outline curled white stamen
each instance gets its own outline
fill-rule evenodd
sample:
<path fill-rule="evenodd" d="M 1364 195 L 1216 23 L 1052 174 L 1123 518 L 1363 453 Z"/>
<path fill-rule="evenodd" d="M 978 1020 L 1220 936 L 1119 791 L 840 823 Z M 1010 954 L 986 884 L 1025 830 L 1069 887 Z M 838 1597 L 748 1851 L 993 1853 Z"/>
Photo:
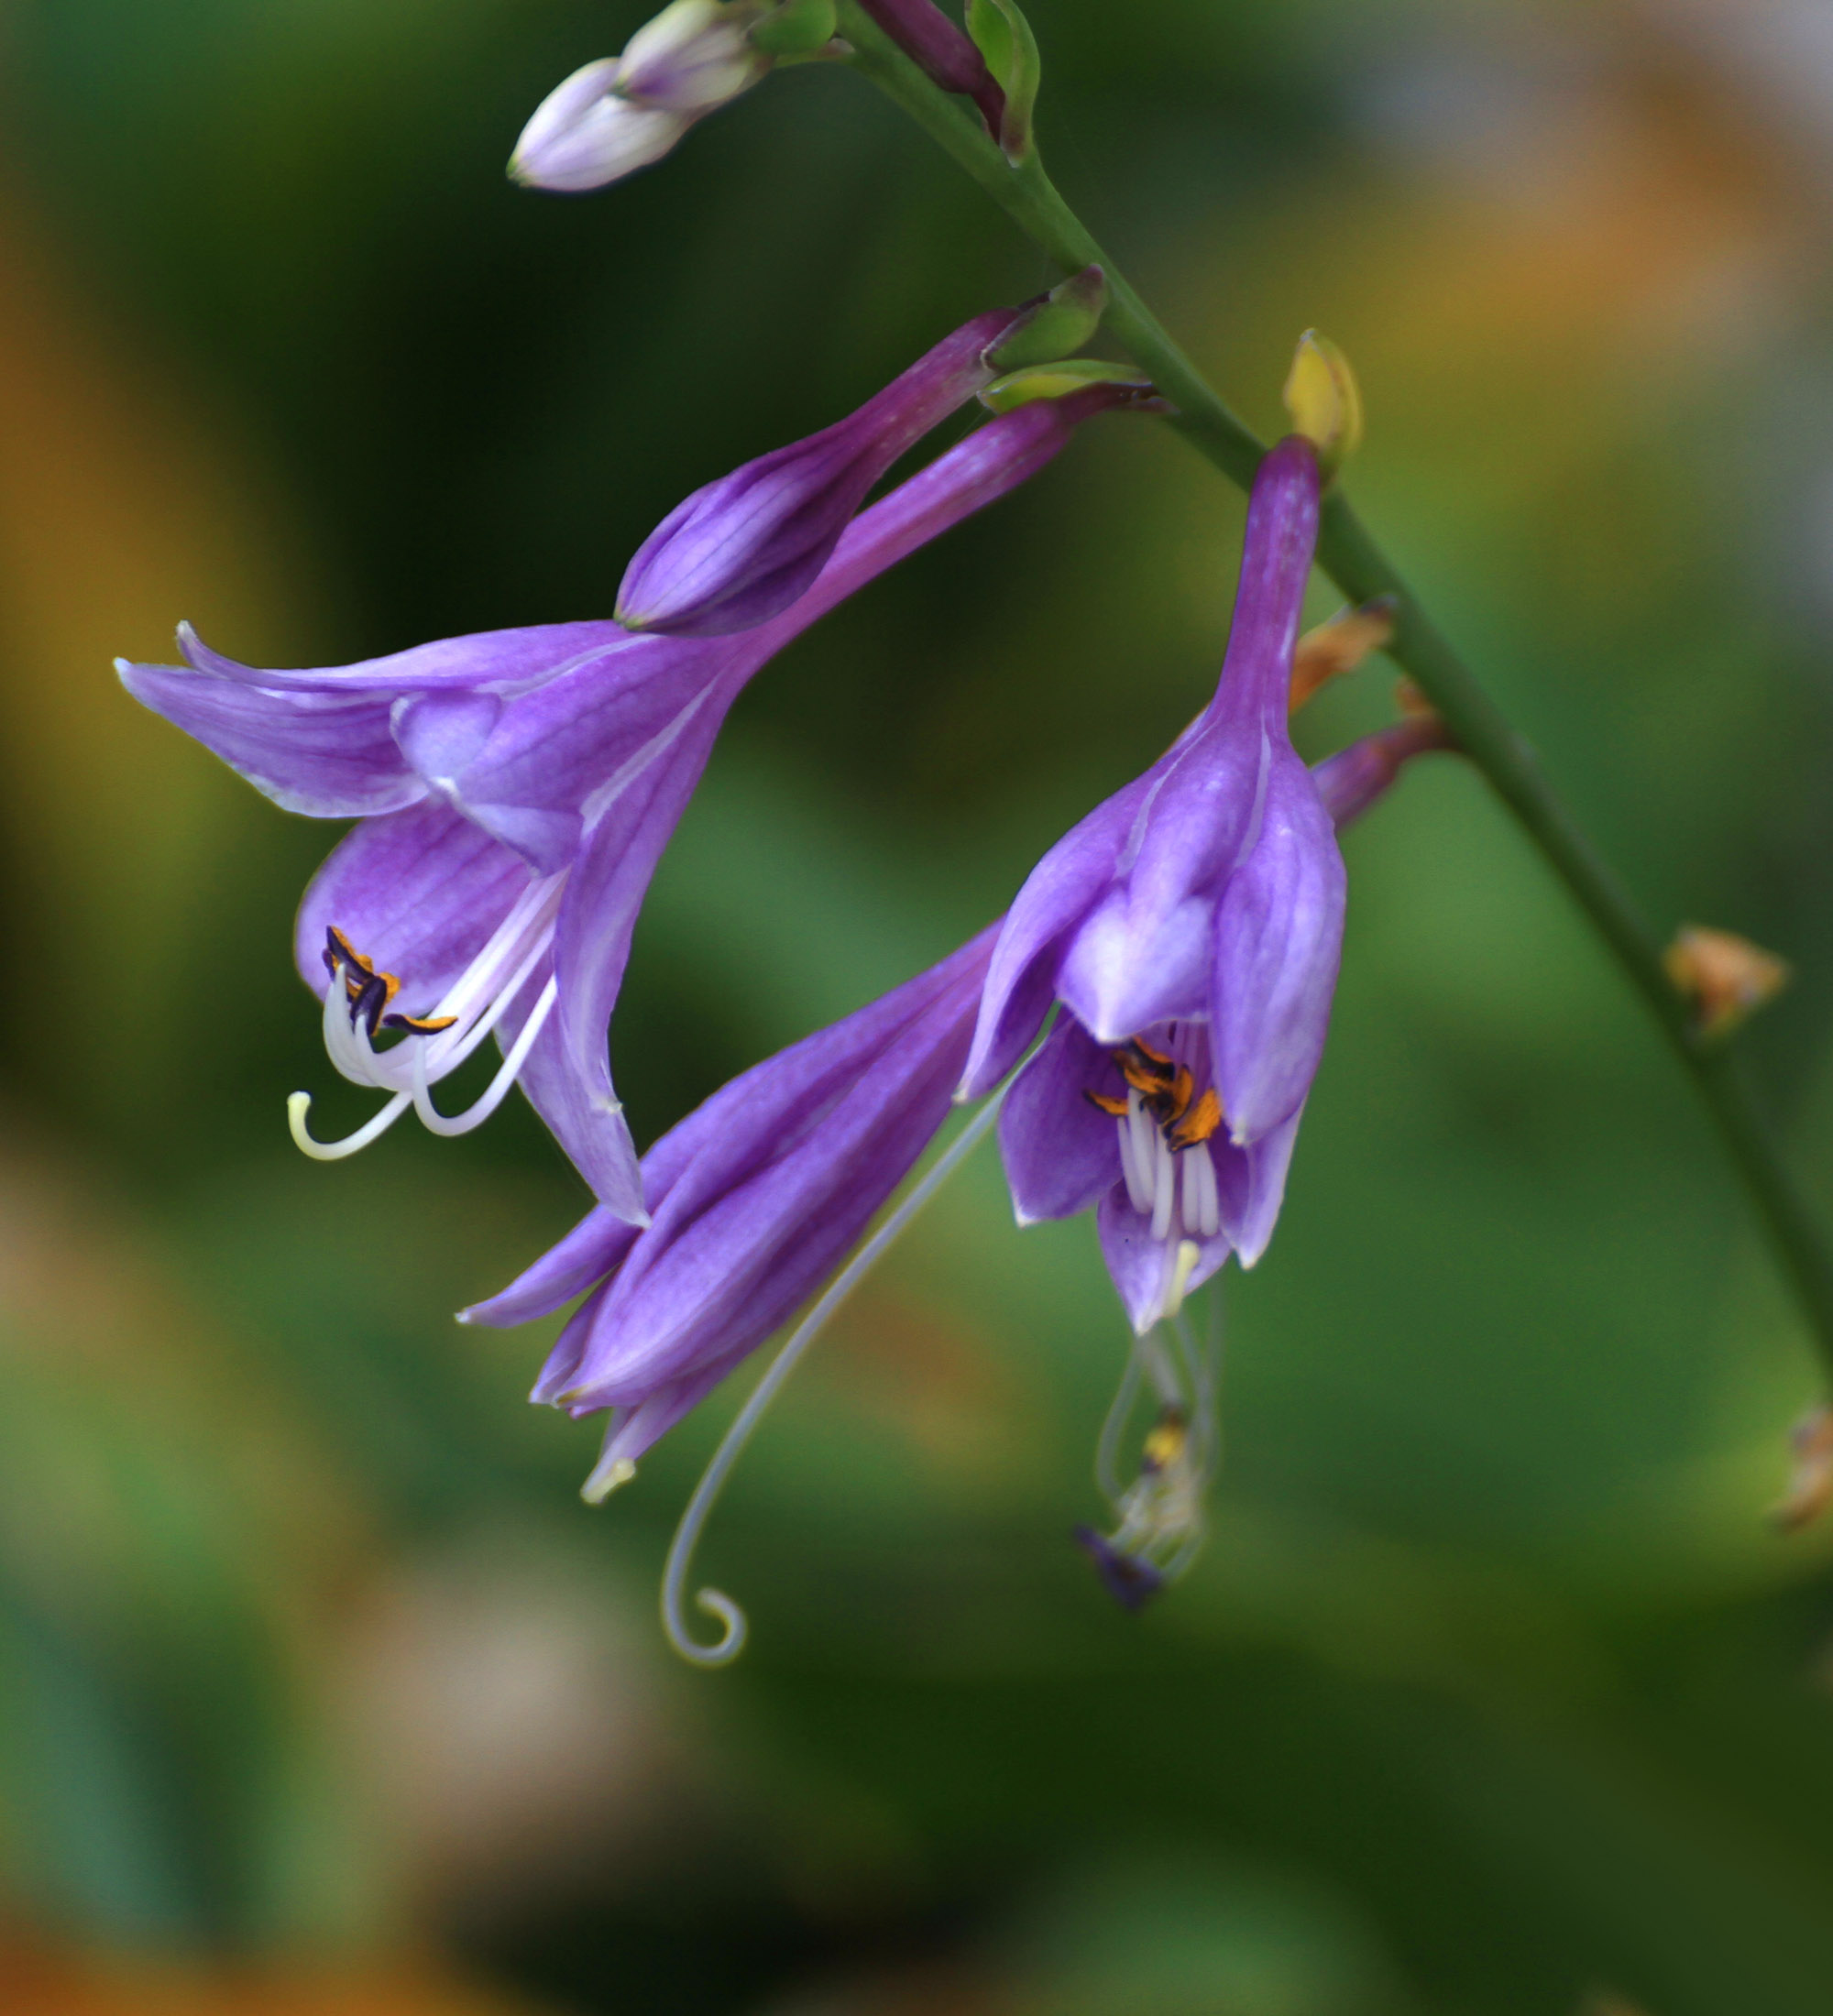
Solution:
<path fill-rule="evenodd" d="M 691 1497 L 672 1540 L 664 1569 L 660 1599 L 663 1627 L 675 1651 L 692 1663 L 708 1668 L 725 1665 L 739 1655 L 748 1637 L 748 1620 L 741 1607 L 716 1588 L 702 1588 L 694 1598 L 698 1608 L 722 1624 L 721 1637 L 712 1644 L 701 1644 L 689 1636 L 682 1600 L 693 1553 L 719 1494 L 760 1420 L 807 1349 L 847 1298 L 992 1128 L 1004 1098 L 1004 1090 L 981 1109 L 825 1291 L 772 1363 L 731 1423 Z"/>
<path fill-rule="evenodd" d="M 550 976 L 535 1005 L 484 1094 L 463 1112 L 451 1116 L 441 1115 L 432 1103 L 423 1045 L 414 1051 L 412 1101 L 418 1117 L 431 1132 L 452 1138 L 470 1131 L 489 1117 L 508 1093 L 552 1011 L 557 997 L 557 981 Z"/>
<path fill-rule="evenodd" d="M 288 1101 L 290 1128 L 297 1146 L 316 1159 L 336 1159 L 368 1145 L 412 1105 L 429 1130 L 443 1135 L 463 1134 L 482 1123 L 504 1100 L 554 1007 L 556 990 L 552 975 L 482 1097 L 458 1115 L 443 1116 L 433 1104 L 430 1088 L 462 1066 L 493 1033 L 551 952 L 565 879 L 565 871 L 527 883 L 486 943 L 423 1020 L 446 1024 L 442 1029 L 405 1031 L 400 1043 L 378 1051 L 368 1018 L 351 997 L 352 970 L 335 959 L 321 1017 L 326 1054 L 346 1081 L 389 1093 L 388 1103 L 364 1126 L 336 1144 L 314 1142 L 304 1123 L 311 1099 L 300 1093 Z M 375 980 L 365 969 L 359 985 Z"/>
<path fill-rule="evenodd" d="M 295 1145 L 311 1158 L 324 1161 L 339 1160 L 368 1145 L 398 1120 L 411 1103 L 411 1094 L 397 1094 L 366 1123 L 352 1134 L 334 1143 L 322 1143 L 311 1135 L 306 1123 L 312 1102 L 312 1094 L 298 1090 L 288 1097 L 289 1128 Z"/>

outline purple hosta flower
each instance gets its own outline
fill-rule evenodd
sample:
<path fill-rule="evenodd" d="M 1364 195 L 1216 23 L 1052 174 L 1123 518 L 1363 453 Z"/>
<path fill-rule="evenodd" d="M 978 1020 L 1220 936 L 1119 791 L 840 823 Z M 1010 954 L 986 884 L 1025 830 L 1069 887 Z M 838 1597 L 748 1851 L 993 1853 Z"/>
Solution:
<path fill-rule="evenodd" d="M 664 157 L 699 118 L 752 87 L 770 69 L 770 59 L 752 45 L 749 34 L 765 9 L 749 0 L 677 0 L 635 33 L 620 57 L 595 60 L 565 80 L 538 107 L 517 143 L 510 166 L 510 177 L 525 185 L 565 192 L 601 187 Z"/>
<path fill-rule="evenodd" d="M 529 1321 L 590 1290 L 563 1332 L 531 1397 L 582 1415 L 612 1408 L 603 1455 L 586 1489 L 595 1499 L 632 1474 L 634 1462 L 777 1328 L 840 1261 L 946 1120 L 968 1048 L 996 927 L 991 927 L 946 959 L 849 1017 L 786 1049 L 731 1081 L 655 1144 L 642 1160 L 643 1185 L 653 1217 L 640 1232 L 601 1205 L 505 1292 L 463 1314 L 461 1320 L 502 1326 Z"/>
<path fill-rule="evenodd" d="M 1329 814 L 1287 734 L 1288 695 L 1298 621 L 1316 532 L 1320 477 L 1312 444 L 1294 435 L 1268 453 L 1254 487 L 1235 617 L 1215 698 L 1162 760 L 1084 820 L 1034 870 L 1009 915 L 994 958 L 962 1094 L 982 1094 L 1011 1071 L 1054 1002 L 1064 1013 L 1013 1085 L 1001 1122 L 1002 1148 L 1020 1222 L 1061 1217 L 1095 1206 L 1109 1269 L 1137 1331 L 1150 1330 L 1234 1252 L 1250 1265 L 1266 1246 L 1277 1216 L 1299 1119 L 1324 1037 L 1340 950 L 1345 878 Z"/>
<path fill-rule="evenodd" d="M 1018 309 L 992 312 L 960 326 L 849 417 L 803 440 L 757 458 L 689 496 L 647 538 L 628 567 L 619 592 L 617 618 L 632 630 L 705 638 L 750 629 L 792 605 L 813 583 L 870 489 L 924 435 L 1000 377 L 1004 345 L 1053 308 L 1061 288 Z M 1064 288 L 1087 288 L 1086 272 Z"/>
<path fill-rule="evenodd" d="M 632 636 L 613 621 L 578 622 L 459 637 L 356 665 L 305 672 L 257 671 L 219 656 L 181 630 L 185 667 L 120 666 L 130 692 L 204 743 L 284 807 L 315 816 L 358 818 L 305 894 L 295 944 L 301 972 L 324 999 L 326 1049 L 344 1077 L 389 1095 L 373 1119 L 345 1141 L 322 1145 L 306 1132 L 307 1095 L 296 1093 L 289 1110 L 299 1145 L 322 1158 L 354 1153 L 412 1107 L 432 1130 L 454 1134 L 479 1123 L 518 1079 L 598 1198 L 615 1215 L 640 1222 L 644 1211 L 635 1156 L 610 1079 L 606 1037 L 638 910 L 658 857 L 698 779 L 726 711 L 748 680 L 784 644 L 875 574 L 1041 468 L 1081 419 L 1126 395 L 1103 388 L 993 420 L 855 520 L 810 592 L 766 626 L 719 641 Z M 445 1116 L 433 1102 L 432 1088 L 494 1034 L 505 1057 L 488 1091 L 463 1115 Z"/>

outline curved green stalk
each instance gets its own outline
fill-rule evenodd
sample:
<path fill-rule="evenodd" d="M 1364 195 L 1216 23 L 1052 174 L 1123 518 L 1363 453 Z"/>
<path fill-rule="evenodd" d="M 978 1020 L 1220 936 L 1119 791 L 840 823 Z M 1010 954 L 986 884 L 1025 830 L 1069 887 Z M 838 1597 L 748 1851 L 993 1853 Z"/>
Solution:
<path fill-rule="evenodd" d="M 1663 969 L 1661 943 L 1544 777 L 1533 754 L 1418 604 L 1338 489 L 1325 499 L 1318 549 L 1319 564 L 1352 602 L 1388 594 L 1398 600 L 1398 629 L 1388 648 L 1449 726 L 1463 752 L 1497 791 L 1593 923 L 1698 1090 L 1799 1298 L 1825 1368 L 1833 1375 L 1833 1264 L 1817 1212 L 1784 1162 L 1735 1059 L 1723 1045 L 1704 1040 Z M 1265 446 L 1213 390 L 1055 189 L 1035 150 L 1018 165 L 1009 162 L 963 102 L 941 92 L 848 0 L 841 0 L 840 21 L 855 66 L 910 114 L 1042 249 L 1070 272 L 1097 263 L 1105 271 L 1110 297 L 1107 324 L 1177 409 L 1169 422 L 1227 477 L 1245 488 L 1252 483 Z"/>

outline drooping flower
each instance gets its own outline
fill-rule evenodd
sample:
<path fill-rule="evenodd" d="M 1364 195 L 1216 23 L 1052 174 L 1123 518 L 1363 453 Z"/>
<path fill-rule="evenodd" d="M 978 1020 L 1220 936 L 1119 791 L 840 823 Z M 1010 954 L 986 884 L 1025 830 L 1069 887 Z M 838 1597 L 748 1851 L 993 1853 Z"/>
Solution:
<path fill-rule="evenodd" d="M 787 641 L 881 570 L 1030 476 L 1060 448 L 1077 422 L 1126 395 L 1100 389 L 995 419 L 855 520 L 813 588 L 771 623 L 721 641 L 633 636 L 613 621 L 567 623 L 455 638 L 355 665 L 301 672 L 255 670 L 219 656 L 182 630 L 183 667 L 121 665 L 129 691 L 206 745 L 284 807 L 315 816 L 358 818 L 305 893 L 295 944 L 301 972 L 324 1000 L 326 1050 L 344 1077 L 389 1094 L 374 1119 L 343 1142 L 321 1145 L 306 1131 L 307 1095 L 295 1094 L 290 1108 L 295 1138 L 309 1154 L 335 1157 L 365 1145 L 412 1106 L 434 1132 L 459 1133 L 481 1122 L 518 1080 L 602 1203 L 631 1222 L 644 1216 L 636 1157 L 611 1081 L 606 1037 L 638 909 L 659 855 L 697 781 L 727 710 L 749 679 Z M 441 1115 L 431 1089 L 493 1034 L 505 1057 L 488 1091 L 464 1115 Z"/>
<path fill-rule="evenodd" d="M 889 468 L 923 436 L 1007 370 L 1028 333 L 1048 328 L 1065 347 L 1074 348 L 1099 320 L 1104 300 L 1099 268 L 1089 268 L 1016 310 L 993 311 L 960 327 L 847 418 L 817 433 L 758 458 L 695 492 L 664 520 L 633 557 L 620 588 L 616 615 L 629 628 L 678 636 L 713 637 L 749 628 L 785 609 L 812 585 L 862 501 Z"/>
<path fill-rule="evenodd" d="M 603 186 L 657 160 L 672 149 L 698 118 L 746 92 L 768 71 L 772 60 L 751 41 L 751 33 L 765 8 L 748 0 L 675 0 L 634 34 L 620 57 L 594 60 L 568 77 L 543 101 L 520 137 L 510 164 L 510 176 L 524 185 L 573 193 Z"/>
<path fill-rule="evenodd" d="M 653 1219 L 640 1231 L 601 1206 L 506 1290 L 460 1318 L 490 1326 L 523 1323 L 587 1294 L 556 1344 L 531 1397 L 581 1416 L 610 1408 L 613 1418 L 587 1495 L 597 1497 L 631 1475 L 636 1460 L 785 1321 L 843 1257 L 946 1120 L 968 1049 L 996 927 L 990 927 L 944 960 L 870 1004 L 731 1080 L 653 1146 L 642 1167 Z"/>
<path fill-rule="evenodd" d="M 1278 1213 L 1302 1106 L 1323 1046 L 1340 952 L 1345 877 L 1329 813 L 1287 733 L 1288 696 L 1300 611 L 1315 540 L 1320 476 L 1312 444 L 1293 435 L 1268 454 L 1254 487 L 1235 621 L 1215 698 L 1163 759 L 1082 821 L 1035 869 L 1011 910 L 993 957 L 962 1096 L 982 1094 L 1012 1071 L 1054 1003 L 1064 1012 L 1013 1084 L 1001 1120 L 1002 1151 L 1020 1222 L 1062 1217 L 1096 1206 L 1103 1251 L 1123 1301 L 1140 1332 L 1167 1316 L 1234 1251 L 1249 1265 L 1266 1247 Z"/>

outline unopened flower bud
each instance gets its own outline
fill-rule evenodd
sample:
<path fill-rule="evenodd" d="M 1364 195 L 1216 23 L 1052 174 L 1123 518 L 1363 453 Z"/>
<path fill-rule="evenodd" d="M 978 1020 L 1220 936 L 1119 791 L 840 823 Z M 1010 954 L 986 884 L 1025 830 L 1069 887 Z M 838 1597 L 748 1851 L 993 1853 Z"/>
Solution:
<path fill-rule="evenodd" d="M 1796 1423 L 1791 1433 L 1793 1469 L 1784 1498 L 1770 1512 L 1772 1523 L 1784 1532 L 1799 1531 L 1818 1518 L 1833 1497 L 1833 1410 L 1823 1404 L 1812 1409 Z"/>
<path fill-rule="evenodd" d="M 1317 450 L 1321 470 L 1327 481 L 1361 443 L 1363 430 L 1362 405 L 1356 378 L 1345 356 L 1335 345 L 1312 329 L 1301 337 L 1282 396 L 1296 432 L 1311 441 Z"/>
<path fill-rule="evenodd" d="M 1356 669 L 1369 654 L 1384 648 L 1394 636 L 1398 603 L 1394 597 L 1385 595 L 1359 607 L 1349 608 L 1302 635 L 1296 647 L 1289 706 L 1295 714 L 1330 680 Z"/>
<path fill-rule="evenodd" d="M 1428 710 L 1364 737 L 1314 767 L 1312 773 L 1320 796 L 1339 830 L 1372 808 L 1396 783 L 1403 768 L 1420 754 L 1454 751 L 1456 746 L 1441 718 Z"/>
<path fill-rule="evenodd" d="M 1683 926 L 1665 952 L 1663 961 L 1670 980 L 1680 992 L 1694 1003 L 1698 1034 L 1714 1039 L 1729 1035 L 1780 992 L 1792 975 L 1788 963 L 1735 934 L 1690 925 Z"/>
<path fill-rule="evenodd" d="M 980 391 L 980 402 L 997 414 L 1043 400 L 1061 400 L 1093 387 L 1117 388 L 1131 394 L 1136 404 L 1154 395 L 1151 378 L 1136 367 L 1103 359 L 1070 357 L 1011 372 Z"/>
<path fill-rule="evenodd" d="M 750 31 L 762 11 L 755 0 L 677 0 L 637 32 L 620 57 L 590 62 L 565 81 L 543 103 L 524 129 L 510 163 L 510 177 L 527 186 L 577 192 L 606 185 L 661 159 L 679 141 L 695 120 L 741 93 L 766 74 L 772 59 L 751 44 Z"/>
<path fill-rule="evenodd" d="M 942 90 L 972 98 L 990 133 L 997 138 L 1004 120 L 1004 97 L 981 50 L 960 27 L 930 0 L 860 0 L 861 10 Z"/>
<path fill-rule="evenodd" d="M 673 4 L 638 30 L 627 45 L 618 65 L 617 90 L 633 103 L 697 115 L 730 101 L 762 79 L 770 62 L 752 46 L 749 32 L 760 11 L 747 0 L 673 0 Z"/>

